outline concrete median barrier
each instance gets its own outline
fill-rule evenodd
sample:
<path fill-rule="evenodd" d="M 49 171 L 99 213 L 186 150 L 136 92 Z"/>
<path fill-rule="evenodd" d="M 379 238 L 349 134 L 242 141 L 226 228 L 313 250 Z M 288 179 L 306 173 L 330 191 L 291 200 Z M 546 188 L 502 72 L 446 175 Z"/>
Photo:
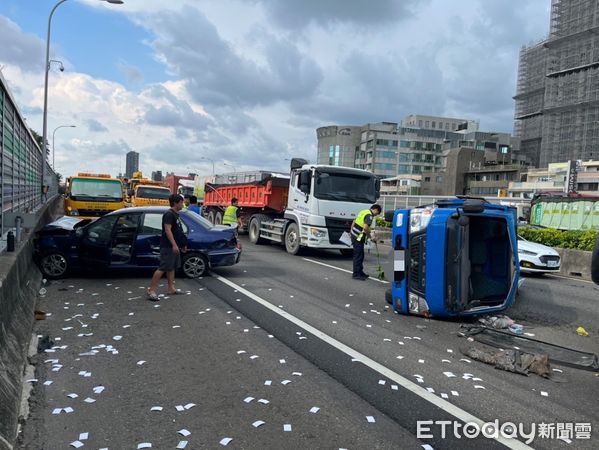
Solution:
<path fill-rule="evenodd" d="M 22 391 L 23 373 L 27 357 L 27 351 L 31 337 L 36 299 L 41 282 L 41 274 L 32 260 L 34 229 L 23 234 L 23 240 L 14 252 L 0 254 L 0 450 L 12 449 L 16 439 Z M 39 221 L 40 226 L 52 220 L 62 206 L 62 198 L 55 198 L 40 212 Z"/>

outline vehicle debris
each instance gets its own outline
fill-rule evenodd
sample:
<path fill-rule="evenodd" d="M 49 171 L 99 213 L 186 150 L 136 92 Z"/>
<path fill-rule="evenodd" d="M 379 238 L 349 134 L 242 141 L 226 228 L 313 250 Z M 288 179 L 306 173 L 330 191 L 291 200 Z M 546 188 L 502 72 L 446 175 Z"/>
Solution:
<path fill-rule="evenodd" d="M 464 349 L 460 349 L 463 354 L 475 360 L 483 362 L 492 365 L 497 369 L 503 370 L 516 373 L 527 376 L 532 372 L 544 378 L 549 378 L 551 373 L 548 355 L 533 354 L 525 353 L 519 350 L 495 350 L 472 347 Z"/>

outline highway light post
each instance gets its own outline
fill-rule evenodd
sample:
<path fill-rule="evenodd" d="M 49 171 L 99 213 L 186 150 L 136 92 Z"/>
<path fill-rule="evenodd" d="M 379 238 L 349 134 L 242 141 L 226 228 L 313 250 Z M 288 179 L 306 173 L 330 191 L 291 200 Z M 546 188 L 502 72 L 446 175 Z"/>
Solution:
<path fill-rule="evenodd" d="M 215 165 L 214 160 L 206 157 L 202 157 L 199 159 L 203 160 L 207 160 L 211 162 L 212 164 L 212 174 L 214 177 L 215 173 Z"/>
<path fill-rule="evenodd" d="M 60 0 L 55 4 L 50 13 L 48 19 L 46 46 L 45 64 L 44 68 L 45 72 L 44 87 L 43 123 L 42 136 L 42 163 L 41 178 L 42 186 L 46 185 L 45 181 L 46 161 L 47 157 L 46 152 L 47 130 L 48 83 L 48 79 L 50 68 L 50 47 L 51 29 L 52 17 L 57 8 L 68 0 Z M 124 4 L 123 0 L 99 0 L 114 4 Z M 61 71 L 64 69 L 61 63 Z"/>
<path fill-rule="evenodd" d="M 223 162 L 222 164 L 227 167 L 231 167 L 232 168 L 234 173 L 236 173 L 236 167 L 231 164 L 230 164 Z"/>
<path fill-rule="evenodd" d="M 74 128 L 77 126 L 73 125 L 63 125 L 56 127 L 53 132 L 52 145 L 52 168 L 54 171 L 56 170 L 55 165 L 55 134 L 58 129 L 63 128 Z"/>

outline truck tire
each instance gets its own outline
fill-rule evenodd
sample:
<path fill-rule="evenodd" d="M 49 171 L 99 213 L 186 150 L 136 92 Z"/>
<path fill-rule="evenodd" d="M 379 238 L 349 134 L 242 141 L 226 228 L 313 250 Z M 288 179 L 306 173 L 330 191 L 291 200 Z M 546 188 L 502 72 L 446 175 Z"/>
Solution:
<path fill-rule="evenodd" d="M 214 219 L 214 224 L 217 225 L 221 225 L 223 220 L 223 214 L 221 211 L 217 211 L 215 214 Z"/>
<path fill-rule="evenodd" d="M 257 245 L 264 243 L 264 239 L 260 237 L 260 231 L 261 225 L 263 221 L 268 220 L 268 216 L 261 214 L 256 214 L 251 217 L 248 228 L 248 233 L 250 242 Z"/>
<path fill-rule="evenodd" d="M 300 234 L 298 225 L 294 221 L 288 225 L 288 226 L 285 232 L 285 246 L 288 253 L 293 255 L 297 255 L 300 251 L 301 246 L 300 245 Z"/>
<path fill-rule="evenodd" d="M 594 283 L 599 284 L 599 237 L 598 235 L 592 255 L 591 270 L 591 276 Z"/>
<path fill-rule="evenodd" d="M 215 214 L 214 210 L 209 210 L 207 213 L 207 220 L 209 220 L 213 225 L 215 222 Z"/>

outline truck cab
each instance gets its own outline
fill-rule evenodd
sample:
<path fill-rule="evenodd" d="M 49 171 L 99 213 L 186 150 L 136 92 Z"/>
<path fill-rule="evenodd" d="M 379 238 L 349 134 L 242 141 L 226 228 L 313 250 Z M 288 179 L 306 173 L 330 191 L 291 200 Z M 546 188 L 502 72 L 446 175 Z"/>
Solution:
<path fill-rule="evenodd" d="M 398 313 L 419 315 L 429 317 L 454 317 L 496 313 L 509 308 L 515 300 L 518 287 L 519 271 L 515 208 L 491 204 L 482 199 L 462 197 L 412 209 L 399 209 L 385 213 L 385 219 L 392 223 L 392 247 L 393 272 L 390 289 L 386 293 L 387 300 Z"/>
<path fill-rule="evenodd" d="M 285 219 L 291 220 L 295 224 L 297 236 L 290 236 L 286 233 L 286 245 L 289 250 L 296 245 L 307 247 L 340 249 L 350 253 L 351 249 L 339 241 L 343 232 L 349 231 L 352 222 L 361 210 L 370 208 L 379 197 L 380 185 L 379 180 L 370 172 L 364 170 L 337 166 L 303 164 L 303 160 L 294 160 L 296 164 L 292 163 L 289 185 L 288 204 L 284 214 Z M 295 244 L 292 239 L 298 240 Z"/>
<path fill-rule="evenodd" d="M 170 190 L 164 186 L 153 184 L 138 184 L 133 191 L 132 202 L 132 206 L 136 207 L 141 206 L 169 206 L 169 198 L 171 194 Z"/>
<path fill-rule="evenodd" d="M 108 174 L 78 173 L 78 176 L 67 177 L 65 187 L 64 212 L 66 216 L 73 216 L 83 218 L 96 218 L 124 207 L 125 207 L 122 182 Z"/>

